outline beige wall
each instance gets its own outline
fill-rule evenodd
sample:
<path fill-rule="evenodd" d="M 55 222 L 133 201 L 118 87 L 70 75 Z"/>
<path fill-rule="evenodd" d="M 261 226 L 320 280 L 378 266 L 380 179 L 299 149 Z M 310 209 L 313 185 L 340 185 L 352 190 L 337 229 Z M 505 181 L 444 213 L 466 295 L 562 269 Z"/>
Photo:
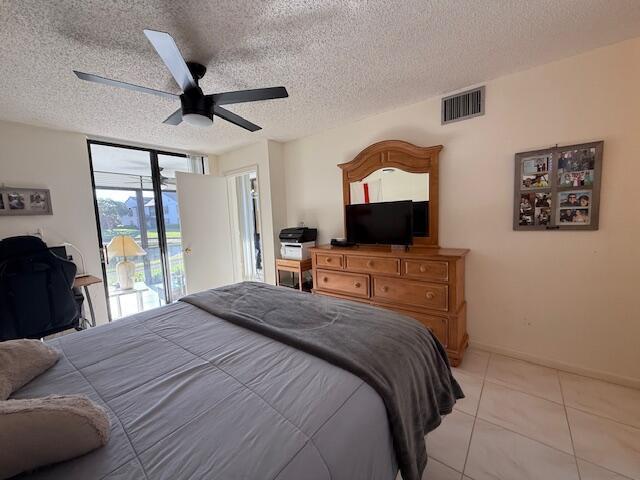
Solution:
<path fill-rule="evenodd" d="M 276 259 L 279 255 L 280 245 L 279 235 L 281 230 L 287 227 L 286 198 L 285 170 L 284 157 L 284 149 L 282 144 L 274 141 L 268 141 L 269 166 L 272 212 L 273 231 L 272 232 Z"/>
<path fill-rule="evenodd" d="M 83 134 L 70 133 L 12 123 L 0 122 L 0 184 L 16 187 L 37 187 L 50 189 L 54 215 L 47 216 L 0 217 L 0 238 L 16 235 L 35 233 L 39 227 L 43 232 L 43 238 L 49 246 L 59 245 L 63 242 L 72 243 L 81 250 L 85 259 L 87 272 L 101 277 L 102 273 L 99 259 L 97 234 L 86 138 Z M 107 322 L 106 304 L 103 285 L 95 285 L 90 287 L 98 323 Z M 81 264 L 78 253 L 68 247 L 68 252 L 73 255 L 80 269 Z"/>
<path fill-rule="evenodd" d="M 640 303 L 637 299 L 640 282 L 640 221 L 638 193 L 640 161 L 640 39 L 636 39 L 488 82 L 486 116 L 441 127 L 439 99 L 432 99 L 284 144 L 288 224 L 294 225 L 301 221 L 319 228 L 321 242 L 343 235 L 341 176 L 336 164 L 351 160 L 361 149 L 378 140 L 401 139 L 423 146 L 441 144 L 440 217 L 441 246 L 471 248 L 467 266 L 468 328 L 472 342 L 578 371 L 626 382 L 640 382 Z M 604 139 L 605 143 L 599 231 L 525 232 L 512 230 L 514 154 L 519 151 Z"/>

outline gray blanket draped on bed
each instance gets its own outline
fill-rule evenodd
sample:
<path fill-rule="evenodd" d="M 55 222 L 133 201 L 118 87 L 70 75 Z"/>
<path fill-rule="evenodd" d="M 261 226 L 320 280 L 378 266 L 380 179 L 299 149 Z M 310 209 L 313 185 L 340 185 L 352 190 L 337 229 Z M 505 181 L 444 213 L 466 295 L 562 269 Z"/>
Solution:
<path fill-rule="evenodd" d="M 404 480 L 420 480 L 427 461 L 424 436 L 440 424 L 442 415 L 450 413 L 456 400 L 465 396 L 452 375 L 444 349 L 425 327 L 413 320 L 390 311 L 356 303 L 296 292 L 292 290 L 258 283 L 246 282 L 188 296 L 180 299 L 227 321 L 254 331 L 311 354 L 352 373 L 363 379 L 379 394 L 385 404 L 397 459 Z"/>

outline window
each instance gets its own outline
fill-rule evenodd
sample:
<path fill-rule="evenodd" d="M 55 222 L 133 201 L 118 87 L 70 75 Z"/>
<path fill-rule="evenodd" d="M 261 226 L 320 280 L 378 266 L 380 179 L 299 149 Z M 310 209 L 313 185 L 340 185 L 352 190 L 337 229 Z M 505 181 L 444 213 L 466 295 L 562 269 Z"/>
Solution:
<path fill-rule="evenodd" d="M 98 231 L 103 258 L 104 282 L 109 300 L 110 317 L 115 319 L 162 305 L 178 299 L 186 293 L 175 172 L 204 173 L 204 159 L 148 149 L 129 147 L 94 141 L 89 141 L 90 158 L 94 183 L 94 195 L 98 217 Z M 130 237 L 144 253 L 129 257 L 109 258 L 107 246 L 116 238 Z M 121 285 L 122 278 L 118 276 L 117 264 L 124 261 L 131 261 L 135 266 L 132 281 L 133 285 Z M 111 248 L 112 253 L 118 249 Z"/>

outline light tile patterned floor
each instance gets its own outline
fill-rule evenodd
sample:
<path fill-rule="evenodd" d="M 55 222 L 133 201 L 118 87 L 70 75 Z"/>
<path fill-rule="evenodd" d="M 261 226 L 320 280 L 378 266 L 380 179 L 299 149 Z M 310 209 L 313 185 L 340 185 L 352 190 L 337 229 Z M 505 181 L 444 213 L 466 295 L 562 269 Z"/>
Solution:
<path fill-rule="evenodd" d="M 640 391 L 477 350 L 469 350 L 462 365 L 452 370 L 468 397 L 456 405 L 454 412 L 446 417 L 441 426 L 427 437 L 427 449 L 431 459 L 422 480 L 640 480 Z"/>

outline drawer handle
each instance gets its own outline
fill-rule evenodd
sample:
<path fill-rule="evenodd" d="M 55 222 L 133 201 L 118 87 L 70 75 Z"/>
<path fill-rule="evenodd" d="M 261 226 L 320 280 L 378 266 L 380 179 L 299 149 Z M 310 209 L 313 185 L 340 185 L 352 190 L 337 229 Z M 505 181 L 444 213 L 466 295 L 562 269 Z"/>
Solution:
<path fill-rule="evenodd" d="M 326 277 L 323 277 L 323 282 L 328 282 L 328 277 L 324 276 Z"/>
<path fill-rule="evenodd" d="M 388 286 L 382 286 L 381 288 L 383 292 L 388 292 L 389 289 Z"/>
<path fill-rule="evenodd" d="M 326 262 L 329 263 L 330 263 L 332 259 L 330 258 L 332 257 L 328 257 L 327 259 L 326 257 Z"/>
<path fill-rule="evenodd" d="M 361 285 L 360 282 L 355 282 L 354 286 L 356 287 L 354 288 L 360 288 Z"/>
<path fill-rule="evenodd" d="M 372 266 L 373 268 L 374 262 L 371 260 L 369 260 L 367 263 L 367 267 L 371 268 Z"/>
<path fill-rule="evenodd" d="M 427 300 L 428 299 L 433 299 L 435 296 L 436 295 L 432 292 L 430 291 L 426 293 Z"/>
<path fill-rule="evenodd" d="M 425 273 L 427 271 L 427 267 L 424 265 L 420 265 L 419 270 L 421 273 Z"/>

